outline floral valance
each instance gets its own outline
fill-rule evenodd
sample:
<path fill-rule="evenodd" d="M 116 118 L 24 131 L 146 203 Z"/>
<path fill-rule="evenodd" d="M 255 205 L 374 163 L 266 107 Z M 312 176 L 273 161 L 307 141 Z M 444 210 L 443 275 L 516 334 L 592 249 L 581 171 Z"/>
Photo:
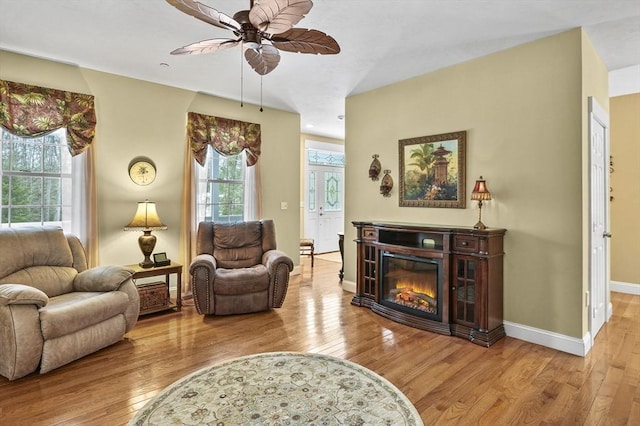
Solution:
<path fill-rule="evenodd" d="M 85 150 L 91 144 L 95 134 L 96 118 L 94 104 L 94 97 L 90 95 L 63 91 L 4 80 L 0 80 L 0 124 L 13 134 L 26 137 L 37 137 L 63 127 L 67 129 L 67 141 L 70 153 L 75 156 Z"/>
<path fill-rule="evenodd" d="M 234 155 L 246 150 L 246 162 L 249 167 L 257 162 L 261 152 L 261 131 L 260 124 L 251 123 L 189 112 L 187 128 L 189 144 L 196 160 L 201 166 L 205 163 L 207 144 L 209 144 L 220 153 L 224 155 Z"/>

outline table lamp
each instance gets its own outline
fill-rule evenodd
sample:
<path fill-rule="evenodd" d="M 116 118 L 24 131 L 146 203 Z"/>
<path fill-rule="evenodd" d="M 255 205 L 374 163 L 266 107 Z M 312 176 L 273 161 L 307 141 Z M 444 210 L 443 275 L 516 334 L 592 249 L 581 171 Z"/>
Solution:
<path fill-rule="evenodd" d="M 483 230 L 487 228 L 481 220 L 481 212 L 483 201 L 487 201 L 492 199 L 491 194 L 486 185 L 486 182 L 481 175 L 478 180 L 476 180 L 474 188 L 471 194 L 471 200 L 477 200 L 479 209 L 479 220 L 474 226 L 475 229 L 479 229 Z"/>
<path fill-rule="evenodd" d="M 155 247 L 156 241 L 156 237 L 150 233 L 153 230 L 166 230 L 167 226 L 163 224 L 158 216 L 155 203 L 147 200 L 138 203 L 137 210 L 133 218 L 128 225 L 125 226 L 124 230 L 142 230 L 144 234 L 139 237 L 138 242 L 140 248 L 144 256 L 144 260 L 138 264 L 143 268 L 149 268 L 154 266 L 154 262 L 150 257 Z"/>

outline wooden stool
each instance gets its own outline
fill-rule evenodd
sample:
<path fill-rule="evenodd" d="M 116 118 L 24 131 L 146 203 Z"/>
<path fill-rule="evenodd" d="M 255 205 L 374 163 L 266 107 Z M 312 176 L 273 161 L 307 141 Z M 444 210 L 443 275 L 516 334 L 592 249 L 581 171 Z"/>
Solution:
<path fill-rule="evenodd" d="M 300 254 L 303 255 L 310 255 L 311 259 L 311 265 L 313 268 L 314 264 L 314 239 L 301 239 L 300 242 Z"/>

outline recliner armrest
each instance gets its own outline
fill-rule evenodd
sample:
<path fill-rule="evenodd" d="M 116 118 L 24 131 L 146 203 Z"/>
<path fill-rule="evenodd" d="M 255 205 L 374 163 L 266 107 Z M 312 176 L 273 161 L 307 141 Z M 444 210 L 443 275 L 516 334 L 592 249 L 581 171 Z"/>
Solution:
<path fill-rule="evenodd" d="M 208 254 L 200 254 L 195 257 L 192 261 L 190 265 L 190 273 L 193 275 L 196 269 L 203 267 L 209 270 L 209 276 L 212 277 L 217 267 L 217 263 L 215 259 L 212 255 Z"/>
<path fill-rule="evenodd" d="M 283 252 L 278 250 L 269 250 L 263 254 L 262 262 L 268 270 L 270 274 L 273 274 L 278 265 L 283 264 L 287 265 L 290 273 L 293 269 L 293 263 L 290 257 Z"/>
<path fill-rule="evenodd" d="M 122 284 L 132 277 L 134 270 L 122 266 L 114 265 L 91 268 L 79 273 L 75 278 L 73 283 L 75 291 L 100 292 L 113 291 L 118 290 Z"/>
<path fill-rule="evenodd" d="M 38 306 L 40 308 L 45 306 L 49 303 L 49 298 L 45 293 L 38 289 L 30 286 L 19 284 L 2 284 L 0 287 L 0 305 L 28 305 L 30 304 Z"/>

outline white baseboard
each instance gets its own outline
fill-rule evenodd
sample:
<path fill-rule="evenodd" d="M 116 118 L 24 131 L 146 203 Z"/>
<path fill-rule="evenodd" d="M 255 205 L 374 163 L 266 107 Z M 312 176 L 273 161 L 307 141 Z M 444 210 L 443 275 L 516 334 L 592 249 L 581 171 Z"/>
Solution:
<path fill-rule="evenodd" d="M 587 332 L 582 339 L 564 335 L 557 333 L 520 324 L 504 321 L 504 325 L 507 336 L 575 355 L 584 357 L 591 349 L 591 339 L 590 332 Z M 636 295 L 640 295 L 640 284 L 627 283 L 610 281 L 610 290 L 612 291 Z M 356 293 L 356 283 L 344 280 L 342 284 L 343 290 Z M 608 312 L 608 317 L 610 317 L 612 311 L 610 306 Z"/>
<path fill-rule="evenodd" d="M 294 267 L 290 275 L 300 275 L 301 273 L 301 266 L 299 265 L 294 265 Z"/>
<path fill-rule="evenodd" d="M 582 339 L 564 335 L 520 324 L 504 321 L 505 332 L 507 336 L 522 340 L 579 356 L 585 356 L 591 348 L 591 338 L 588 331 Z"/>
<path fill-rule="evenodd" d="M 351 281 L 345 280 L 342 281 L 342 286 L 343 290 L 353 293 L 356 293 L 356 283 Z"/>
<path fill-rule="evenodd" d="M 635 295 L 640 295 L 640 284 L 629 283 L 614 281 L 610 281 L 610 290 L 616 292 Z"/>

